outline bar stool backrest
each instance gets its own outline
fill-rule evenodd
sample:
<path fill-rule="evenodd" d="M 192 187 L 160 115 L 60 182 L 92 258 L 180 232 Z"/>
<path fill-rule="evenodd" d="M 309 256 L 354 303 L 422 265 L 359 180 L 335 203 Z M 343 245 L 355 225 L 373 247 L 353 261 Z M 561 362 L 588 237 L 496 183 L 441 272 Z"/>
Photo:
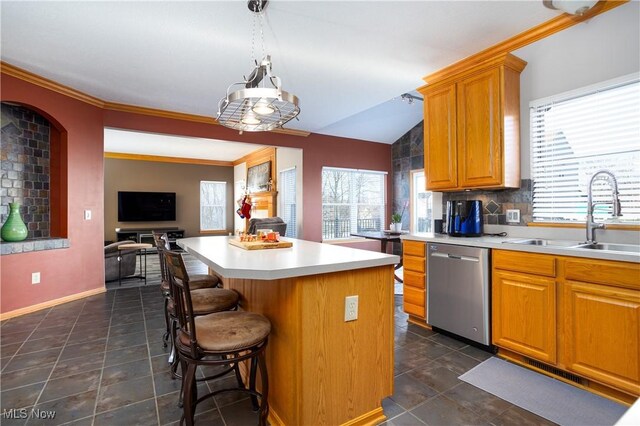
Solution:
<path fill-rule="evenodd" d="M 177 252 L 169 250 L 164 250 L 165 261 L 168 270 L 171 296 L 175 304 L 176 314 L 180 328 L 179 332 L 187 336 L 190 342 L 191 356 L 196 357 L 198 353 L 196 334 L 191 296 L 189 285 L 189 278 L 183 258 L 181 254 Z"/>
<path fill-rule="evenodd" d="M 154 231 L 152 232 L 154 240 L 159 256 L 159 261 L 161 276 L 162 281 L 169 282 L 169 275 L 167 267 L 165 260 L 164 251 L 171 249 L 168 239 L 167 233 L 156 232 Z"/>

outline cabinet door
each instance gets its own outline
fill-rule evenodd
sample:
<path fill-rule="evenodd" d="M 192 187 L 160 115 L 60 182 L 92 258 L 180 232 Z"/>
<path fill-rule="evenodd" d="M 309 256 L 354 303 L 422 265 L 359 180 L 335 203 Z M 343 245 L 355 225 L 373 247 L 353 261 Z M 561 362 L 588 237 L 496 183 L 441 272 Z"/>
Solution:
<path fill-rule="evenodd" d="M 426 185 L 427 190 L 449 190 L 454 189 L 458 186 L 457 171 L 456 117 L 455 92 L 455 84 L 431 90 L 426 95 L 424 101 L 424 146 Z"/>
<path fill-rule="evenodd" d="M 564 286 L 563 298 L 564 314 L 564 359 L 567 369 L 600 382 L 611 385 L 636 395 L 640 395 L 640 291 L 586 283 L 567 281 Z"/>
<path fill-rule="evenodd" d="M 501 117 L 500 68 L 494 68 L 461 80 L 457 85 L 457 127 L 458 149 L 458 182 L 460 187 L 469 188 L 499 186 L 503 184 L 503 166 Z"/>
<path fill-rule="evenodd" d="M 532 358 L 552 364 L 556 364 L 556 310 L 555 279 L 526 274 L 507 272 L 494 269 L 492 285 L 493 341 L 495 345 L 509 349 Z"/>

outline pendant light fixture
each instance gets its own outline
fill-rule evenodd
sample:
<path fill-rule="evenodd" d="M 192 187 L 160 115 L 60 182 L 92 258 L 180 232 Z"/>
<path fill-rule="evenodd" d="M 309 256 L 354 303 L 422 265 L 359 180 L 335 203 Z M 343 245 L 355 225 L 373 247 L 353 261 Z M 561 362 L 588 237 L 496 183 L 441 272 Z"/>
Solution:
<path fill-rule="evenodd" d="M 264 54 L 264 38 L 262 26 L 262 17 L 268 0 L 248 0 L 248 9 L 254 14 L 254 28 L 252 40 L 252 59 L 256 65 L 250 75 L 241 82 L 231 84 L 228 88 L 226 96 L 219 101 L 217 119 L 220 124 L 239 131 L 249 131 L 253 132 L 266 131 L 281 127 L 299 114 L 298 97 L 283 90 L 280 78 L 272 74 L 272 65 L 270 56 Z M 263 58 L 259 63 L 254 54 L 256 20 L 258 22 L 262 45 Z"/>

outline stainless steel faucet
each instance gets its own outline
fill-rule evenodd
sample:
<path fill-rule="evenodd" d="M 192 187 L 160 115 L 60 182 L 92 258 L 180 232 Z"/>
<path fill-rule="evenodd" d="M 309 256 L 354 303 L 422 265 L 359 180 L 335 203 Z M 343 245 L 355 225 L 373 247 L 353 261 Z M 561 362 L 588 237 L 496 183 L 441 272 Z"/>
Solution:
<path fill-rule="evenodd" d="M 592 190 L 594 182 L 598 180 L 605 180 L 609 182 L 612 192 L 612 203 L 613 209 L 612 216 L 621 216 L 621 208 L 620 204 L 617 180 L 613 173 L 607 170 L 600 170 L 593 175 L 589 183 L 588 190 L 586 232 L 587 244 L 596 244 L 595 235 L 595 229 L 604 229 L 605 225 L 602 223 L 595 223 L 593 215 L 594 208 L 597 203 L 593 203 L 592 198 Z"/>

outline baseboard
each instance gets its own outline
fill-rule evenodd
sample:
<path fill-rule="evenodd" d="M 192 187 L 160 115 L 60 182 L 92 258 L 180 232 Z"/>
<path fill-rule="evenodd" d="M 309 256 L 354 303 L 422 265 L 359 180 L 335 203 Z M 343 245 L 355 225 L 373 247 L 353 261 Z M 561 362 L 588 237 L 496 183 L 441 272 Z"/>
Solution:
<path fill-rule="evenodd" d="M 71 295 L 26 307 L 4 313 L 0 313 L 0 320 L 4 320 L 20 316 L 55 306 L 77 300 L 106 292 L 106 288 L 102 287 Z"/>
<path fill-rule="evenodd" d="M 362 426 L 377 425 L 383 422 L 387 419 L 381 406 L 371 411 L 349 421 L 342 424 L 341 426 Z"/>

